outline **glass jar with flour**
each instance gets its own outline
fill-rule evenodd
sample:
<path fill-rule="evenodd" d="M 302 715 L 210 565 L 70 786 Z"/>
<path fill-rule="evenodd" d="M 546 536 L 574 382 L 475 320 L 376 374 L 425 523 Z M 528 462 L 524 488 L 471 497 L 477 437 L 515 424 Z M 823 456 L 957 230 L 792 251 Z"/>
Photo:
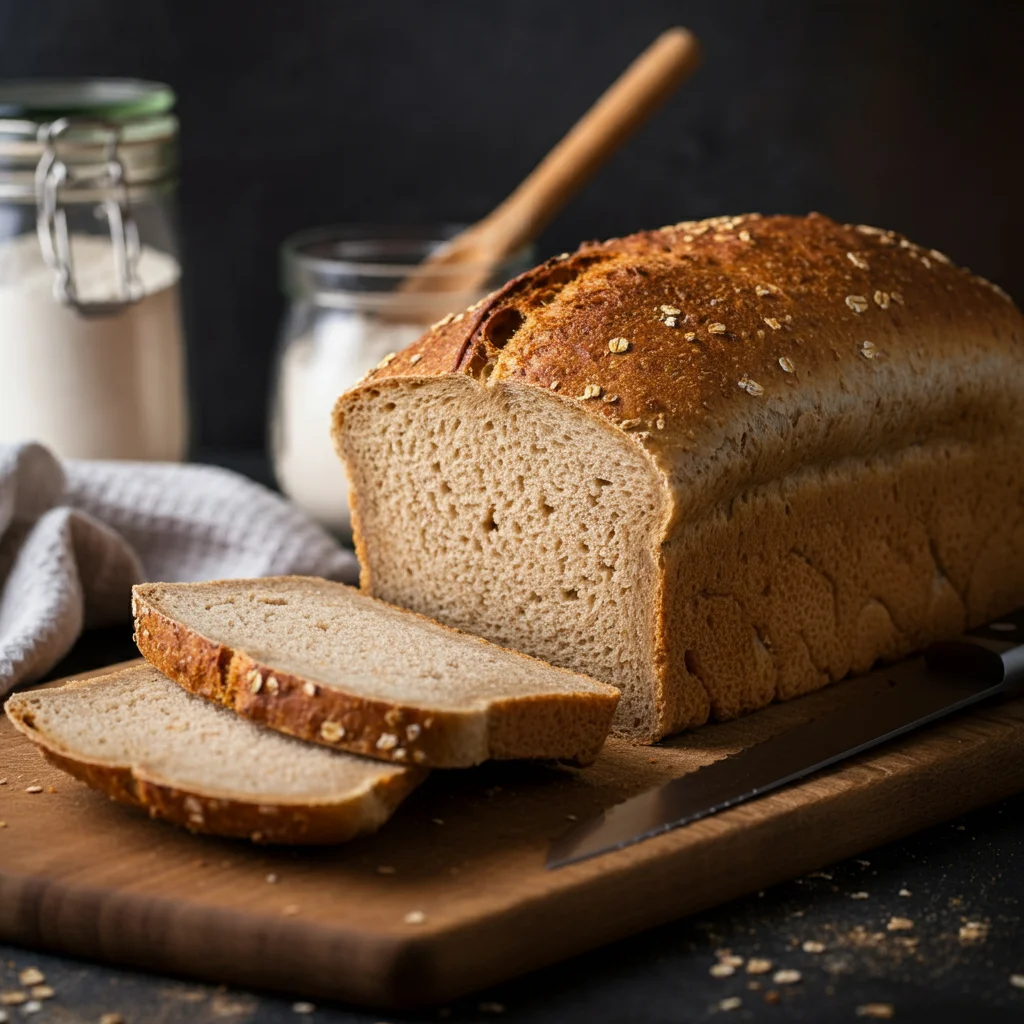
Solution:
<path fill-rule="evenodd" d="M 34 80 L 0 83 L 0 442 L 39 441 L 62 457 L 181 460 L 187 448 L 187 399 L 178 288 L 180 269 L 171 210 L 176 186 L 178 121 L 171 112 L 175 94 L 165 85 L 129 80 Z"/>
<path fill-rule="evenodd" d="M 345 474 L 330 437 L 330 415 L 337 397 L 385 357 L 415 340 L 429 325 L 449 311 L 458 312 L 531 264 L 532 251 L 524 251 L 496 268 L 482 290 L 468 293 L 446 289 L 446 271 L 440 270 L 431 275 L 436 291 L 404 291 L 402 285 L 428 255 L 461 230 L 457 227 L 350 227 L 311 230 L 287 239 L 282 250 L 283 287 L 290 303 L 282 331 L 272 409 L 271 442 L 275 473 L 282 490 L 323 524 L 347 540 L 350 530 Z M 463 269 L 447 272 L 456 281 Z"/>

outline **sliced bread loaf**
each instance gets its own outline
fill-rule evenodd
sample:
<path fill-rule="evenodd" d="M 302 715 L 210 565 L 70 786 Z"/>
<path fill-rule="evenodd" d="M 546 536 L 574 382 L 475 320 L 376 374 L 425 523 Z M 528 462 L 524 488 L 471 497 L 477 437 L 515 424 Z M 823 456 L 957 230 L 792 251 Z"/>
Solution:
<path fill-rule="evenodd" d="M 448 315 L 404 351 L 389 357 L 335 405 L 334 438 L 347 467 L 362 588 L 372 595 L 620 688 L 616 730 L 646 742 L 713 717 L 724 719 L 799 695 L 1017 607 L 1024 596 L 1024 317 L 999 289 L 889 230 L 840 225 L 824 217 L 750 216 L 684 223 L 599 244 L 547 261 L 458 315 Z"/>
<path fill-rule="evenodd" d="M 594 760 L 606 737 L 618 699 L 616 688 L 494 645 L 367 596 L 342 584 L 306 577 L 137 585 L 132 592 L 137 644 L 148 661 L 188 689 L 263 724 L 306 740 L 390 761 L 440 767 L 464 767 L 492 758 L 553 758 L 585 763 Z"/>
<path fill-rule="evenodd" d="M 4 706 L 13 725 L 41 748 L 45 757 L 58 767 L 118 801 L 147 809 L 151 817 L 165 819 L 193 831 L 270 843 L 336 843 L 376 830 L 389 818 L 403 798 L 427 775 L 423 770 L 387 764 L 309 745 L 261 728 L 181 689 L 151 666 L 139 665 L 105 676 L 49 689 L 16 693 Z"/>

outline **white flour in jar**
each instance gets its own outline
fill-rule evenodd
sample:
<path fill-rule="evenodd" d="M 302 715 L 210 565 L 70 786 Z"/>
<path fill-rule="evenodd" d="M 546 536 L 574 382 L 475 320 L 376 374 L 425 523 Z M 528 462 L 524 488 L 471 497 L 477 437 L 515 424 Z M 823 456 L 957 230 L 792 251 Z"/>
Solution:
<path fill-rule="evenodd" d="M 390 353 L 400 350 L 424 333 L 422 325 L 383 323 L 361 312 L 337 309 L 320 311 L 314 327 L 287 345 L 280 365 L 274 424 L 274 465 L 279 484 L 284 492 L 324 525 L 347 538 L 351 531 L 344 466 L 334 449 L 330 433 L 332 409 L 338 397 Z"/>
<path fill-rule="evenodd" d="M 137 269 L 144 297 L 111 316 L 83 316 L 60 303 L 53 295 L 54 271 L 45 265 L 37 238 L 31 234 L 0 242 L 0 442 L 39 441 L 64 458 L 103 458 L 178 461 L 186 455 L 187 431 L 183 340 L 178 299 L 179 263 L 171 256 L 150 247 L 143 247 Z M 117 294 L 111 244 L 104 236 L 73 235 L 71 240 L 76 284 L 81 301 L 112 301 Z"/>

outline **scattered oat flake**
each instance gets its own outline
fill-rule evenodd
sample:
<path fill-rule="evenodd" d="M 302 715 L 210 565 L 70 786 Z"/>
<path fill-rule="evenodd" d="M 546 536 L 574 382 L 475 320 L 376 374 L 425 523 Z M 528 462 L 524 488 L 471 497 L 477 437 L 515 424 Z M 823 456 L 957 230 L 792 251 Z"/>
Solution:
<path fill-rule="evenodd" d="M 392 733 L 382 733 L 378 738 L 376 745 L 376 749 L 384 751 L 391 750 L 398 746 L 398 737 Z"/>
<path fill-rule="evenodd" d="M 773 965 L 771 959 L 752 957 L 747 962 L 745 971 L 749 974 L 764 974 L 770 972 Z"/>
<path fill-rule="evenodd" d="M 877 358 L 879 352 L 874 343 L 868 340 L 861 342 L 860 353 L 864 358 L 869 360 Z"/>
<path fill-rule="evenodd" d="M 771 317 L 763 318 L 765 324 L 774 330 L 780 330 L 781 326 L 780 322 L 776 319 Z"/>
<path fill-rule="evenodd" d="M 423 924 L 426 920 L 426 916 L 424 912 L 417 910 L 406 913 L 403 919 L 406 924 Z"/>
<path fill-rule="evenodd" d="M 42 984 L 45 980 L 45 976 L 37 967 L 29 967 L 22 970 L 18 976 L 20 984 L 27 987 Z"/>
<path fill-rule="evenodd" d="M 51 999 L 56 995 L 55 991 L 51 986 L 44 984 L 35 984 L 30 990 L 30 994 L 34 999 L 41 1000 Z"/>
<path fill-rule="evenodd" d="M 345 729 L 341 724 L 331 720 L 325 720 L 321 725 L 319 731 L 321 738 L 329 742 L 336 742 L 344 737 L 346 733 Z"/>
<path fill-rule="evenodd" d="M 1024 989 L 1024 974 L 1010 974 L 1009 981 L 1010 985 L 1016 988 Z"/>
<path fill-rule="evenodd" d="M 891 299 L 901 305 L 905 304 L 904 303 L 904 299 L 901 293 L 897 291 L 893 291 L 889 294 L 891 295 Z"/>
<path fill-rule="evenodd" d="M 584 388 L 583 392 L 580 396 L 580 400 L 587 400 L 600 397 L 602 393 L 602 389 L 600 385 L 594 384 L 587 384 Z"/>
<path fill-rule="evenodd" d="M 724 978 L 732 976 L 735 972 L 736 968 L 729 963 L 719 962 L 709 967 L 709 974 L 715 978 Z"/>
<path fill-rule="evenodd" d="M 858 1017 L 865 1017 L 875 1019 L 891 1019 L 894 1015 L 894 1009 L 892 1004 L 882 1003 L 871 1003 L 861 1005 L 856 1007 L 855 1012 Z"/>
<path fill-rule="evenodd" d="M 746 376 L 745 376 L 738 382 L 738 386 L 749 394 L 755 397 L 763 395 L 764 389 L 762 385 Z"/>
<path fill-rule="evenodd" d="M 697 337 L 695 332 L 686 332 L 684 335 L 684 339 L 690 341 L 694 341 Z"/>
<path fill-rule="evenodd" d="M 869 893 L 863 891 L 859 891 L 850 894 L 850 898 L 853 899 L 861 900 L 869 898 Z"/>
<path fill-rule="evenodd" d="M 966 944 L 977 942 L 984 942 L 988 937 L 989 926 L 986 922 L 970 921 L 960 927 L 958 936 L 961 943 Z"/>
<path fill-rule="evenodd" d="M 609 351 L 614 354 L 621 354 L 628 351 L 630 347 L 630 343 L 626 338 L 620 337 L 609 339 L 608 345 Z"/>
<path fill-rule="evenodd" d="M 22 1008 L 22 1014 L 27 1015 L 33 1015 L 40 1012 L 43 1008 L 43 1004 L 39 1001 L 34 999 L 25 1003 Z"/>
<path fill-rule="evenodd" d="M 660 308 L 661 312 L 667 316 L 673 317 L 681 315 L 681 311 L 679 308 L 669 305 L 662 305 Z"/>
<path fill-rule="evenodd" d="M 785 985 L 799 983 L 802 979 L 802 974 L 799 970 L 791 969 L 783 969 L 775 972 L 772 979 L 775 984 Z"/>
<path fill-rule="evenodd" d="M 897 931 L 912 930 L 914 927 L 914 922 L 909 918 L 897 916 L 892 916 L 887 925 L 887 931 Z"/>
<path fill-rule="evenodd" d="M 315 1004 L 305 1001 L 294 1002 L 292 1006 L 292 1011 L 297 1014 L 301 1014 L 305 1015 L 312 1014 L 316 1008 Z"/>
<path fill-rule="evenodd" d="M 256 694 L 259 693 L 263 685 L 263 676 L 258 672 L 254 671 L 250 673 L 251 684 L 250 688 L 252 693 Z"/>
<path fill-rule="evenodd" d="M 858 314 L 864 313 L 868 308 L 868 301 L 863 295 L 848 295 L 845 299 L 846 305 L 854 312 Z"/>
<path fill-rule="evenodd" d="M 554 379 L 549 385 L 549 390 L 557 390 L 560 386 L 560 382 Z"/>
<path fill-rule="evenodd" d="M 864 258 L 853 252 L 847 252 L 846 254 L 847 258 L 853 265 L 859 269 L 866 271 L 870 269 L 869 265 Z"/>
<path fill-rule="evenodd" d="M 890 297 L 889 293 L 877 289 L 874 293 L 873 298 L 876 304 L 883 310 L 888 309 L 890 302 Z"/>
<path fill-rule="evenodd" d="M 708 325 L 708 332 L 714 334 L 724 334 L 727 330 L 726 326 L 723 323 L 715 322 Z"/>
<path fill-rule="evenodd" d="M 676 327 L 678 322 L 676 317 L 672 316 L 667 316 L 664 320 L 665 326 L 672 328 Z"/>
<path fill-rule="evenodd" d="M 619 395 L 615 394 L 607 394 L 603 396 L 602 401 L 607 404 L 616 404 L 619 400 Z"/>
<path fill-rule="evenodd" d="M 505 1012 L 505 1007 L 502 1003 L 486 1001 L 488 1002 L 480 1002 L 477 1007 L 479 1012 L 493 1014 L 501 1014 Z"/>
<path fill-rule="evenodd" d="M 755 288 L 755 292 L 757 296 L 762 297 L 772 294 L 772 288 L 762 285 L 757 285 Z"/>
<path fill-rule="evenodd" d="M 750 242 L 752 239 L 749 231 L 745 229 L 739 232 L 738 235 L 739 239 L 744 242 Z"/>
<path fill-rule="evenodd" d="M 416 353 L 410 356 L 409 361 L 411 365 L 415 365 L 422 360 L 423 357 L 421 353 Z M 311 1004 L 304 1004 L 307 1005 L 313 1005 Z"/>
<path fill-rule="evenodd" d="M 781 356 L 778 361 L 779 364 L 783 371 L 787 373 L 795 373 L 795 365 L 789 357 L 785 356 Z"/>
<path fill-rule="evenodd" d="M 734 996 L 721 999 L 718 1004 L 718 1009 L 722 1011 L 727 1012 L 738 1009 L 742 1006 L 742 998 L 735 996 Z"/>
<path fill-rule="evenodd" d="M 0 991 L 0 1005 L 11 1006 L 20 1005 L 27 1001 L 28 997 L 25 992 L 16 990 L 8 990 L 6 991 Z"/>
<path fill-rule="evenodd" d="M 898 891 L 898 895 L 902 897 L 909 897 L 913 894 L 908 888 L 902 888 Z"/>
<path fill-rule="evenodd" d="M 825 952 L 826 948 L 825 944 L 819 941 L 813 940 L 808 940 L 802 943 L 802 950 L 810 954 L 819 954 Z"/>
<path fill-rule="evenodd" d="M 278 876 L 274 873 L 268 873 L 265 878 L 265 881 L 269 884 L 276 884 L 278 880 Z"/>
<path fill-rule="evenodd" d="M 719 962 L 737 968 L 743 966 L 744 962 L 744 957 L 722 951 L 724 952 L 719 955 Z"/>
<path fill-rule="evenodd" d="M 43 787 L 40 785 L 31 785 L 26 788 L 25 792 L 31 794 L 37 794 L 43 792 Z"/>

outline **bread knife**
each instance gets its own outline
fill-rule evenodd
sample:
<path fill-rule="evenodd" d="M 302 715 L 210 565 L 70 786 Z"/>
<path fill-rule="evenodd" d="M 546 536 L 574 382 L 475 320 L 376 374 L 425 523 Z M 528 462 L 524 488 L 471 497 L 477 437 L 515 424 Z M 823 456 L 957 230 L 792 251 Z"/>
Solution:
<path fill-rule="evenodd" d="M 620 803 L 575 826 L 551 844 L 546 867 L 554 869 L 643 841 L 765 794 L 944 717 L 990 699 L 1024 693 L 1024 613 L 1023 609 L 959 636 L 933 644 L 923 655 L 868 674 L 878 680 L 878 690 L 870 697 L 790 729 L 763 742 Z"/>

